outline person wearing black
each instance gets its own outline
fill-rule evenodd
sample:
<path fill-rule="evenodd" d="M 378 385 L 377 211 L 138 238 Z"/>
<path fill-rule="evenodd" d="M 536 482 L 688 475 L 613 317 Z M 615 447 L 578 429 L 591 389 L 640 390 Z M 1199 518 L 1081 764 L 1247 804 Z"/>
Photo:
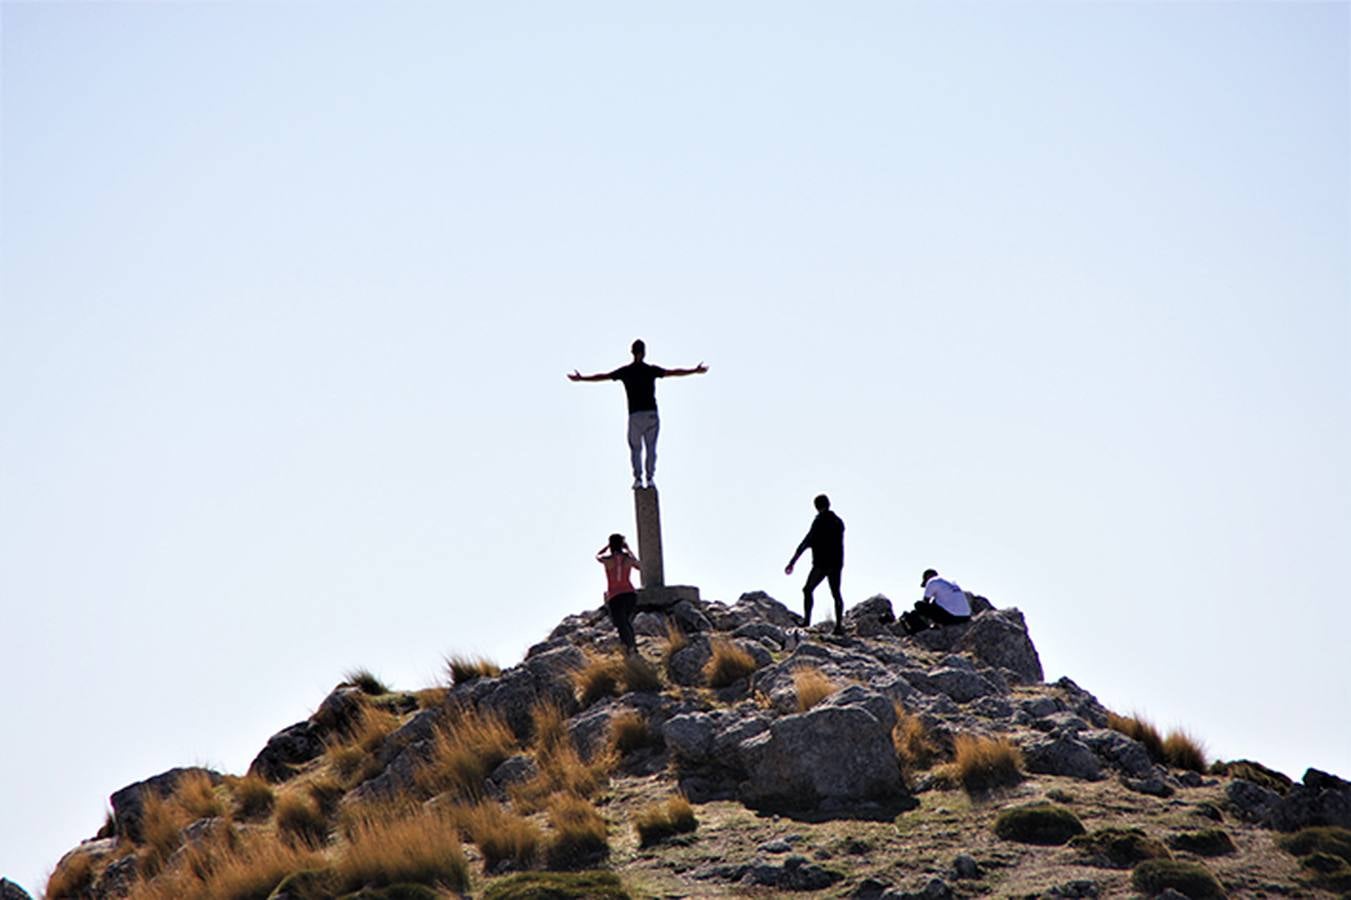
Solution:
<path fill-rule="evenodd" d="M 568 375 L 569 380 L 592 382 L 611 380 L 623 381 L 626 392 L 629 412 L 628 436 L 635 490 L 644 488 L 643 475 L 645 470 L 647 488 L 655 488 L 654 479 L 659 421 L 655 396 L 655 382 L 656 378 L 684 376 L 705 373 L 708 367 L 701 362 L 697 367 L 686 369 L 668 369 L 648 364 L 644 361 L 646 344 L 641 340 L 635 340 L 631 347 L 633 362 L 607 373 L 583 375 L 576 370 Z M 643 466 L 643 451 L 646 447 L 646 464 Z"/>
<path fill-rule="evenodd" d="M 808 547 L 812 552 L 812 566 L 803 588 L 804 602 L 803 625 L 810 626 L 814 591 L 823 579 L 828 581 L 835 605 L 835 622 L 833 634 L 842 635 L 843 600 L 841 593 L 841 580 L 844 551 L 844 523 L 830 508 L 830 500 L 823 494 L 815 497 L 814 504 L 818 512 L 806 536 L 797 548 L 784 572 L 791 576 L 797 560 Z"/>

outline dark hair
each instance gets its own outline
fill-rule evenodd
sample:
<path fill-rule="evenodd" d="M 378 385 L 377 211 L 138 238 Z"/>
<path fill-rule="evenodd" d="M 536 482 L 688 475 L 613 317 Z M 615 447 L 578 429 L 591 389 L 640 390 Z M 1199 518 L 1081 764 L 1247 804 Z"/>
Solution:
<path fill-rule="evenodd" d="M 623 535 L 618 533 L 610 534 L 609 541 L 609 547 L 612 552 L 620 552 L 626 545 L 626 541 Z"/>
<path fill-rule="evenodd" d="M 636 339 L 631 346 L 631 352 L 638 355 L 644 355 L 646 347 L 644 341 L 640 339 Z"/>
<path fill-rule="evenodd" d="M 815 507 L 819 511 L 824 511 L 830 508 L 830 501 L 826 494 L 819 494 L 814 500 Z"/>
<path fill-rule="evenodd" d="M 930 568 L 924 571 L 922 575 L 921 586 L 925 586 L 930 579 L 938 576 L 939 573 L 934 569 Z"/>

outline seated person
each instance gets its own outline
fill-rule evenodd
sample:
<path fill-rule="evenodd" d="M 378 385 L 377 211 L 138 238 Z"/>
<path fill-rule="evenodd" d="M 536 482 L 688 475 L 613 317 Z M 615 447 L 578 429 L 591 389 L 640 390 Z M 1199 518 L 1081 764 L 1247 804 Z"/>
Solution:
<path fill-rule="evenodd" d="M 935 569 L 926 569 L 922 576 L 921 586 L 925 589 L 923 599 L 915 603 L 913 611 L 902 614 L 901 621 L 908 635 L 937 626 L 970 622 L 972 611 L 967 594 L 956 584 L 940 577 Z"/>

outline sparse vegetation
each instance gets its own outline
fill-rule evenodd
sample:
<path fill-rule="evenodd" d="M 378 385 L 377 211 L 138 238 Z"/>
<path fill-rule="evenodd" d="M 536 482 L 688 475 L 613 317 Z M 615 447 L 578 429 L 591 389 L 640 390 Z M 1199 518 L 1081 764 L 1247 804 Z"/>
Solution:
<path fill-rule="evenodd" d="M 535 872 L 515 874 L 489 884 L 484 892 L 484 900 L 627 900 L 631 896 L 624 888 L 618 876 L 609 871 L 563 872 Z"/>
<path fill-rule="evenodd" d="M 255 774 L 229 780 L 227 784 L 234 799 L 234 813 L 236 817 L 247 820 L 266 817 L 271 813 L 274 803 L 274 790 L 266 780 Z"/>
<path fill-rule="evenodd" d="M 613 656 L 591 656 L 585 665 L 573 674 L 579 702 L 584 706 L 589 706 L 606 696 L 617 696 L 622 693 L 623 663 L 620 658 Z"/>
<path fill-rule="evenodd" d="M 317 802 L 309 793 L 292 790 L 282 794 L 276 803 L 275 822 L 278 834 L 288 846 L 319 848 L 326 842 L 328 834 L 328 824 Z"/>
<path fill-rule="evenodd" d="M 550 869 L 573 869 L 592 865 L 609 855 L 607 827 L 604 819 L 589 801 L 572 795 L 564 794 L 554 798 L 548 805 L 548 815 L 553 833 L 546 850 L 546 863 Z"/>
<path fill-rule="evenodd" d="M 1165 859 L 1155 859 L 1143 862 L 1135 868 L 1132 878 L 1132 884 L 1138 890 L 1151 896 L 1172 889 L 1194 900 L 1206 898 L 1222 898 L 1226 896 L 1222 887 L 1209 871 L 1197 864 Z"/>
<path fill-rule="evenodd" d="M 429 795 L 450 790 L 458 799 L 475 800 L 481 797 L 485 780 L 492 770 L 510 755 L 516 747 L 516 740 L 510 729 L 499 716 L 470 709 L 459 709 L 437 730 L 431 759 L 414 776 L 419 786 Z"/>
<path fill-rule="evenodd" d="M 818 668 L 814 666 L 804 666 L 793 671 L 792 676 L 796 698 L 796 707 L 798 712 L 805 712 L 835 692 L 838 688 L 833 681 Z"/>
<path fill-rule="evenodd" d="M 175 790 L 173 799 L 181 808 L 189 821 L 197 819 L 224 816 L 226 812 L 226 801 L 217 794 L 210 777 L 204 771 L 189 771 L 180 779 Z"/>
<path fill-rule="evenodd" d="M 495 678 L 501 675 L 501 669 L 497 664 L 482 656 L 456 655 L 446 657 L 445 662 L 447 671 L 452 685 L 461 685 L 476 679 L 486 677 Z"/>
<path fill-rule="evenodd" d="M 172 797 L 164 798 L 152 790 L 144 795 L 140 825 L 141 841 L 144 845 L 139 862 L 139 869 L 143 877 L 155 877 L 182 842 L 182 829 L 191 819 L 184 809 Z"/>
<path fill-rule="evenodd" d="M 1166 764 L 1170 767 L 1204 773 L 1207 769 L 1204 746 L 1187 732 L 1179 729 L 1170 731 L 1163 743 L 1163 757 Z"/>
<path fill-rule="evenodd" d="M 1330 826 L 1307 827 L 1292 834 L 1283 836 L 1278 839 L 1278 845 L 1282 850 L 1299 857 L 1320 853 L 1336 856 L 1351 864 L 1351 829 Z"/>
<path fill-rule="evenodd" d="M 359 689 L 364 694 L 372 696 L 378 696 L 390 693 L 390 689 L 374 674 L 364 667 L 350 670 L 344 674 L 344 682 Z"/>
<path fill-rule="evenodd" d="M 930 767 L 940 758 L 940 750 L 930 737 L 923 721 L 919 716 L 907 712 L 901 704 L 895 703 L 896 722 L 892 730 L 892 741 L 902 770 L 907 776 Z"/>
<path fill-rule="evenodd" d="M 1047 804 L 1032 804 L 1006 810 L 997 817 L 994 832 L 1002 839 L 1032 844 L 1052 846 L 1065 844 L 1073 838 L 1086 832 L 1083 825 L 1075 814 L 1066 808 Z"/>
<path fill-rule="evenodd" d="M 1160 763 L 1165 761 L 1163 739 L 1156 727 L 1146 719 L 1138 715 L 1122 716 L 1115 713 L 1108 713 L 1108 727 L 1121 733 L 1141 743 L 1153 761 Z"/>
<path fill-rule="evenodd" d="M 64 864 L 55 869 L 49 877 L 45 891 L 46 900 L 73 900 L 84 896 L 93 885 L 94 877 L 94 867 L 92 858 L 86 853 L 76 852 L 65 859 Z"/>
<path fill-rule="evenodd" d="M 568 739 L 566 720 L 562 711 L 556 704 L 546 701 L 539 701 L 532 709 L 532 742 L 537 753 L 549 753 L 556 749 L 561 742 Z"/>
<path fill-rule="evenodd" d="M 1210 772 L 1216 775 L 1247 780 L 1274 791 L 1284 796 L 1288 793 L 1293 785 L 1293 781 L 1282 773 L 1250 760 L 1237 760 L 1239 761 L 1217 762 L 1211 766 Z"/>
<path fill-rule="evenodd" d="M 260 900 L 269 896 L 281 881 L 297 872 L 319 869 L 324 865 L 324 858 L 311 848 L 287 846 L 268 835 L 253 833 L 240 835 L 223 830 L 199 845 L 188 849 L 172 869 L 152 881 L 137 882 L 132 888 L 128 900 L 199 900 Z"/>
<path fill-rule="evenodd" d="M 719 639 L 713 641 L 711 647 L 711 655 L 703 670 L 706 682 L 712 688 L 723 688 L 731 685 L 753 673 L 757 668 L 754 658 L 745 650 L 728 640 Z"/>
<path fill-rule="evenodd" d="M 610 745 L 617 754 L 624 755 L 659 743 L 659 739 L 652 731 L 646 718 L 637 710 L 623 710 L 610 719 Z"/>
<path fill-rule="evenodd" d="M 635 826 L 638 833 L 641 847 L 649 847 L 677 834 L 693 832 L 697 827 L 697 820 L 692 806 L 684 796 L 676 795 L 663 802 L 652 804 L 639 811 L 635 818 Z"/>
<path fill-rule="evenodd" d="M 342 782 L 332 776 L 325 775 L 314 778 L 306 786 L 306 790 L 314 801 L 321 814 L 326 820 L 331 818 L 336 814 L 343 796 L 346 790 Z"/>
<path fill-rule="evenodd" d="M 1167 859 L 1171 857 L 1166 847 L 1159 841 L 1150 837 L 1140 828 L 1125 828 L 1113 827 L 1099 830 L 1072 838 L 1068 845 L 1082 853 L 1090 864 L 1113 868 L 1131 868 L 1147 859 Z"/>
<path fill-rule="evenodd" d="M 636 653 L 624 657 L 621 681 L 624 692 L 645 693 L 656 693 L 661 691 L 663 687 L 660 676 L 657 669 Z"/>
<path fill-rule="evenodd" d="M 562 713 L 552 704 L 540 703 L 532 711 L 534 737 L 532 747 L 539 771 L 527 781 L 510 786 L 507 791 L 513 803 L 521 812 L 530 813 L 542 809 L 552 795 L 564 792 L 580 797 L 591 797 L 606 781 L 615 761 L 610 753 L 602 753 L 590 762 L 583 761 L 568 734 Z"/>
<path fill-rule="evenodd" d="M 968 793 L 977 794 L 1020 783 L 1023 778 L 1021 771 L 1023 763 L 1021 752 L 1008 739 L 966 735 L 958 735 L 954 740 L 954 758 L 951 764 L 951 775 Z"/>
<path fill-rule="evenodd" d="M 1174 849 L 1183 851 L 1206 857 L 1212 857 L 1236 853 L 1236 848 L 1228 833 L 1218 827 L 1196 831 L 1186 832 L 1173 835 L 1167 841 L 1168 845 Z"/>
<path fill-rule="evenodd" d="M 485 872 L 496 873 L 504 862 L 516 869 L 530 868 L 537 860 L 543 840 L 542 832 L 532 821 L 495 803 L 485 803 L 471 808 L 465 815 L 465 826 L 471 838 L 483 855 Z"/>
<path fill-rule="evenodd" d="M 433 687 L 416 691 L 412 695 L 419 709 L 427 709 L 439 707 L 444 705 L 449 695 L 449 691 L 443 687 Z"/>
<path fill-rule="evenodd" d="M 351 788 L 377 773 L 377 752 L 391 733 L 398 728 L 400 721 L 399 717 L 383 709 L 368 706 L 363 709 L 348 731 L 329 744 L 326 753 L 331 766 L 346 788 Z"/>
<path fill-rule="evenodd" d="M 363 886 L 378 887 L 405 882 L 440 886 L 450 890 L 461 891 L 469 885 L 468 866 L 463 854 L 456 825 L 446 817 L 432 812 L 420 812 L 413 816 L 391 820 L 371 819 L 357 824 L 349 842 L 334 865 L 334 871 L 344 891 L 351 891 Z"/>

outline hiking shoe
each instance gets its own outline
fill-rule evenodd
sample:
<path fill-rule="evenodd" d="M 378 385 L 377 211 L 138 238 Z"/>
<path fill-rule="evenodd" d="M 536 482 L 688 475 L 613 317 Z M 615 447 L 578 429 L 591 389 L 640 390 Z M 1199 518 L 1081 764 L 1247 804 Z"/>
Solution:
<path fill-rule="evenodd" d="M 636 477 L 633 482 L 632 487 L 633 490 L 639 490 L 643 489 L 643 483 L 641 478 Z"/>

